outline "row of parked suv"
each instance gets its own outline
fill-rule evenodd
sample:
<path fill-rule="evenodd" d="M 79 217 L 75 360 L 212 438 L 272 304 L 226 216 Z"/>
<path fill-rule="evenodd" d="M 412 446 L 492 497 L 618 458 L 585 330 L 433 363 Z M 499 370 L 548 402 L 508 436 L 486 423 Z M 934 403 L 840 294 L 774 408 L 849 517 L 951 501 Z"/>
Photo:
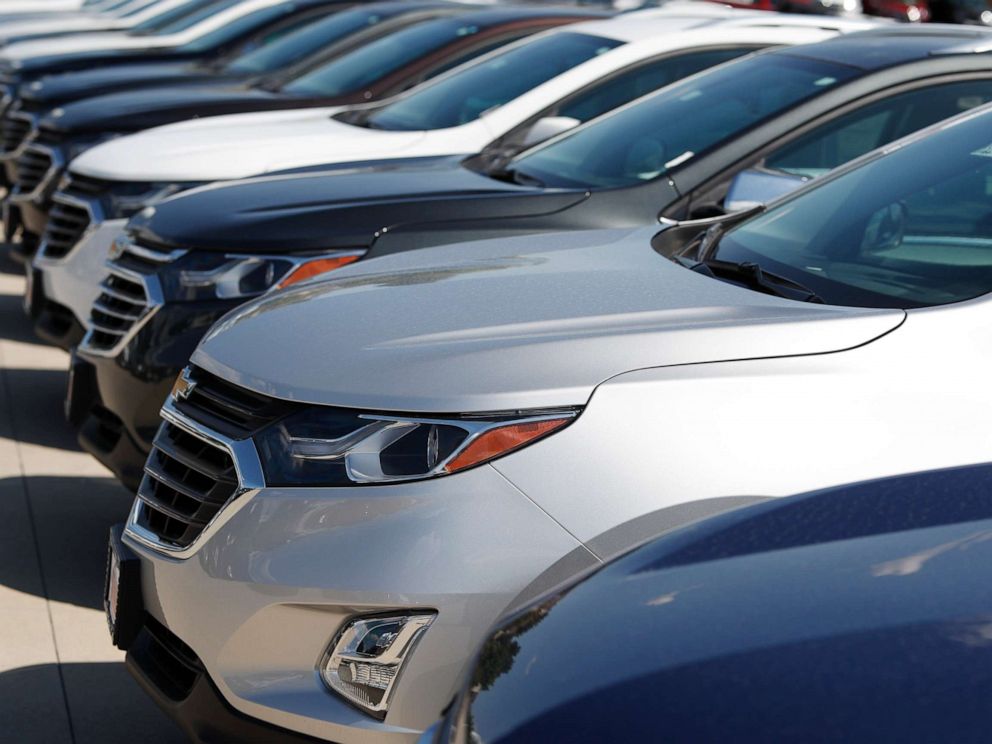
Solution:
<path fill-rule="evenodd" d="M 611 741 L 985 741 L 992 668 L 985 658 L 992 601 L 982 569 L 992 517 L 988 394 L 992 268 L 992 34 L 978 26 L 906 26 L 858 17 L 779 14 L 684 1 L 620 14 L 584 6 L 479 5 L 431 0 L 106 0 L 52 32 L 43 13 L 0 16 L 5 231 L 28 276 L 25 306 L 40 337 L 71 351 L 65 409 L 83 447 L 137 494 L 127 523 L 110 530 L 105 603 L 112 636 L 137 680 L 194 741 L 476 742 Z"/>

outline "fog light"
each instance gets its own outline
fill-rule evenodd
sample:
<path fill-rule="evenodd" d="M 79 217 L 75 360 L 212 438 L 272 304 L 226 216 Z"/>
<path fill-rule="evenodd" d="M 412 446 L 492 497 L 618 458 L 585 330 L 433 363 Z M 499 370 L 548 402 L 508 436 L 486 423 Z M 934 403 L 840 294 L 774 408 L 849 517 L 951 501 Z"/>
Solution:
<path fill-rule="evenodd" d="M 355 618 L 346 625 L 321 663 L 320 674 L 329 688 L 366 712 L 377 717 L 384 717 L 388 706 L 390 696 L 401 667 L 409 656 L 419 636 L 433 622 L 435 614 L 412 614 Z"/>

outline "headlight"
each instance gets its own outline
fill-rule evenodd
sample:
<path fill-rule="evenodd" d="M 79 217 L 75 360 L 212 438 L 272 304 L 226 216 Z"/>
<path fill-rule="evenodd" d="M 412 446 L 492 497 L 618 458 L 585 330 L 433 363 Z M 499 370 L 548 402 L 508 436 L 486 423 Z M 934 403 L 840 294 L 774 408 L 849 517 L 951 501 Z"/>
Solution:
<path fill-rule="evenodd" d="M 257 296 L 272 288 L 284 288 L 330 271 L 358 260 L 365 251 L 338 251 L 314 257 L 237 255 L 220 253 L 192 252 L 159 274 L 166 298 L 178 301 L 193 301 L 239 299 Z"/>
<path fill-rule="evenodd" d="M 333 408 L 307 407 L 263 429 L 256 437 L 268 486 L 318 485 L 341 486 L 414 480 L 447 475 L 487 462 L 521 448 L 571 423 L 578 413 L 574 410 L 542 411 L 472 418 L 425 418 L 372 414 Z"/>
<path fill-rule="evenodd" d="M 402 665 L 408 658 L 418 638 L 434 619 L 433 612 L 387 616 L 371 616 L 354 619 L 348 623 L 320 664 L 320 674 L 326 685 L 366 712 L 379 717 L 384 716 L 388 706 L 389 698 Z"/>

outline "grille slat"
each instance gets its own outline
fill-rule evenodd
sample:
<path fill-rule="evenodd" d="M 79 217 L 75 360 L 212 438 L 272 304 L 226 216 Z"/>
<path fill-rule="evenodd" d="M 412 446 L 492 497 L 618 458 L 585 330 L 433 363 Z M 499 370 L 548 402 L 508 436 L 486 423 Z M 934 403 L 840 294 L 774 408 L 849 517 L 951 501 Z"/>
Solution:
<path fill-rule="evenodd" d="M 137 524 L 154 535 L 162 543 L 179 548 L 187 547 L 200 536 L 207 525 L 238 491 L 236 468 L 229 452 L 222 447 L 202 439 L 167 420 L 162 425 L 155 439 L 138 492 L 141 507 L 136 518 Z"/>
<path fill-rule="evenodd" d="M 149 283 L 158 281 L 153 277 L 163 266 L 184 254 L 182 250 L 164 251 L 126 242 L 115 245 L 119 250 L 115 258 L 108 262 L 110 274 L 101 284 L 101 292 L 91 308 L 90 321 L 91 332 L 83 339 L 82 347 L 96 353 L 107 355 L 114 354 L 139 327 L 155 308 L 148 290 Z"/>
<path fill-rule="evenodd" d="M 58 193 L 53 198 L 42 243 L 42 251 L 44 256 L 51 259 L 60 259 L 68 255 L 82 239 L 92 221 L 91 210 L 84 205 L 91 202 L 106 189 L 104 182 L 75 176 L 69 174 Z M 82 199 L 83 203 L 77 202 Z"/>
<path fill-rule="evenodd" d="M 40 186 L 53 166 L 53 160 L 50 153 L 40 149 L 28 148 L 17 158 L 15 167 L 16 175 L 16 185 L 22 194 L 29 194 Z"/>
<path fill-rule="evenodd" d="M 7 115 L 0 123 L 0 152 L 7 154 L 12 154 L 25 142 L 33 127 L 33 123 L 31 119 L 15 115 Z"/>
<path fill-rule="evenodd" d="M 140 318 L 141 313 L 140 310 L 116 309 L 109 306 L 109 304 L 102 302 L 98 299 L 94 304 L 93 309 L 104 315 L 108 315 L 126 321 L 134 321 Z"/>
<path fill-rule="evenodd" d="M 186 399 L 176 401 L 175 406 L 186 415 L 232 438 L 243 439 L 299 407 L 298 404 L 270 397 L 232 384 L 200 368 L 191 368 L 189 374 L 195 384 Z"/>

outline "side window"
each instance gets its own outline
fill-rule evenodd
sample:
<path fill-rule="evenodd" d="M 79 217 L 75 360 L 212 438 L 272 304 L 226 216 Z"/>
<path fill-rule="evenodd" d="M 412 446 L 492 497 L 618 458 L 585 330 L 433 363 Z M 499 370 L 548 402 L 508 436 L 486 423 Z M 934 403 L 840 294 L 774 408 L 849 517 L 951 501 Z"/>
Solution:
<path fill-rule="evenodd" d="M 587 121 L 644 95 L 697 72 L 753 51 L 753 47 L 718 49 L 668 57 L 648 63 L 615 76 L 592 88 L 581 92 L 571 99 L 564 102 L 557 110 L 556 115 L 573 118 L 582 122 Z"/>
<path fill-rule="evenodd" d="M 920 129 L 992 100 L 992 80 L 971 80 L 919 88 L 878 101 L 833 120 L 799 137 L 764 159 L 765 169 L 806 177 L 816 177 L 861 155 Z"/>
<path fill-rule="evenodd" d="M 449 58 L 441 64 L 425 73 L 421 80 L 428 80 L 472 60 L 527 36 L 534 32 L 528 31 L 514 34 L 510 36 L 501 36 L 497 38 L 491 38 L 476 46 L 465 49 Z"/>

